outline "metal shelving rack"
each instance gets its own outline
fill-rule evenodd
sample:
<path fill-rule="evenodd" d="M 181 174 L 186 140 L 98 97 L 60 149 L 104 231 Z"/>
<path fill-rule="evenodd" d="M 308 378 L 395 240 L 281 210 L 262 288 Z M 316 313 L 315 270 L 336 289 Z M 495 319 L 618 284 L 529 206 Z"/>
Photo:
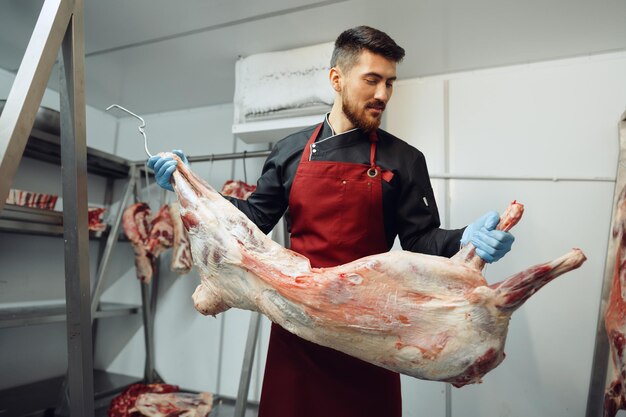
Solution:
<path fill-rule="evenodd" d="M 128 240 L 120 234 L 122 212 L 133 193 L 139 173 L 137 168 L 139 164 L 95 149 L 86 148 L 87 172 L 108 178 L 106 197 L 111 198 L 115 179 L 127 181 L 126 188 L 113 223 L 104 232 L 89 232 L 89 239 L 100 241 L 100 256 L 98 262 L 97 274 L 91 294 L 91 321 L 107 318 L 141 314 L 144 324 L 151 323 L 150 307 L 117 303 L 101 303 L 102 286 L 115 243 Z M 62 392 L 68 385 L 69 380 L 65 377 L 58 377 L 0 391 L 0 402 L 6 412 L 17 415 L 27 414 L 56 408 L 61 413 L 66 413 L 65 406 L 59 399 L 63 397 Z M 6 204 L 0 215 L 0 233 L 15 233 L 42 236 L 64 237 L 64 213 L 48 210 Z M 56 302 L 33 305 L 15 306 L 0 308 L 0 331 L 6 328 L 48 324 L 58 322 L 67 322 L 68 313 L 65 303 Z M 42 131 L 33 129 L 24 150 L 24 155 L 36 160 L 54 164 L 61 164 L 61 148 L 59 136 Z M 95 407 L 102 406 L 104 401 L 108 402 L 110 396 L 130 384 L 149 380 L 145 377 L 139 378 L 90 369 L 85 371 L 93 374 Z M 145 374 L 154 377 L 154 356 L 152 352 L 153 341 L 146 339 L 147 357 Z M 150 301 L 150 297 L 142 297 L 142 304 Z M 93 338 L 97 336 L 97 326 L 94 326 Z M 146 337 L 151 337 L 151 333 L 147 332 Z M 147 293 L 142 287 L 142 294 Z"/>
<path fill-rule="evenodd" d="M 39 411 L 48 415 L 51 407 L 71 416 L 93 416 L 104 397 L 140 379 L 93 370 L 93 330 L 97 328 L 95 320 L 112 316 L 142 313 L 145 328 L 151 327 L 152 316 L 145 311 L 150 307 L 99 303 L 103 282 L 113 249 L 118 240 L 123 209 L 127 204 L 137 180 L 138 164 L 86 147 L 84 84 L 83 0 L 45 0 L 23 59 L 0 116 L 0 230 L 4 233 L 23 233 L 51 236 L 62 236 L 64 240 L 65 304 L 15 307 L 0 310 L 0 328 L 31 325 L 62 321 L 66 323 L 68 369 L 67 375 L 1 391 L 2 415 L 33 415 Z M 23 156 L 62 165 L 63 214 L 48 211 L 4 206 L 11 184 Z M 114 179 L 127 178 L 128 183 L 115 220 L 106 233 L 89 235 L 87 224 L 87 173 L 105 176 L 109 185 L 105 204 L 110 205 Z M 57 58 L 60 71 L 60 134 L 52 134 L 33 127 L 50 74 Z M 97 273 L 92 290 L 89 268 L 89 238 L 99 238 L 101 243 Z M 152 352 L 148 350 L 146 368 L 154 369 Z M 153 345 L 152 341 L 146 340 L 147 350 Z"/>
<path fill-rule="evenodd" d="M 46 0 L 43 6 L 0 118 L 0 210 L 4 209 L 5 201 L 22 156 L 54 64 L 58 57 L 60 72 L 60 106 L 61 124 L 60 134 L 64 209 L 63 214 L 66 308 L 66 326 L 67 330 L 69 414 L 73 416 L 90 416 L 94 412 L 93 356 L 88 245 L 87 211 L 86 146 L 84 84 L 84 28 L 82 0 Z"/>
<path fill-rule="evenodd" d="M 138 380 L 132 378 L 93 370 L 93 339 L 94 319 L 142 312 L 146 347 L 145 383 L 160 379 L 154 367 L 153 326 L 157 287 L 142 285 L 142 306 L 123 306 L 100 303 L 103 282 L 114 246 L 118 240 L 122 214 L 137 183 L 140 163 L 134 163 L 86 147 L 84 81 L 83 0 L 45 0 L 25 54 L 0 117 L 0 232 L 24 233 L 63 237 L 65 250 L 65 306 L 54 305 L 6 309 L 0 313 L 0 328 L 65 321 L 67 329 L 68 367 L 67 376 L 0 391 L 0 404 L 14 404 L 20 410 L 1 410 L 9 415 L 33 415 L 32 408 L 47 406 L 50 398 L 42 399 L 32 393 L 50 393 L 61 385 L 68 403 L 61 405 L 62 415 L 81 416 L 95 416 L 106 396 Z M 63 214 L 19 208 L 4 204 L 22 156 L 63 165 Z M 106 234 L 89 236 L 87 225 L 87 172 L 105 176 L 111 179 L 128 177 L 128 183 L 115 220 Z M 60 64 L 60 104 L 61 126 L 60 137 L 32 127 L 57 56 Z M 239 399 L 245 399 L 249 384 L 251 360 L 258 331 L 258 317 L 252 317 L 242 375 L 244 379 L 240 385 Z M 93 290 L 90 281 L 88 247 L 90 238 L 100 238 L 102 243 Z M 226 159 L 259 156 L 245 153 L 241 155 L 221 155 Z M 220 405 L 230 406 L 227 399 L 222 399 L 214 411 L 221 416 Z M 245 413 L 245 408 L 238 404 L 237 415 Z M 156 273 L 153 282 L 159 281 Z"/>
<path fill-rule="evenodd" d="M 62 322 L 66 321 L 66 311 L 65 304 L 46 304 L 48 305 L 18 307 L 4 308 L 0 308 L 0 329 L 5 328 Z M 141 312 L 141 306 L 116 303 L 101 303 L 100 308 L 94 316 L 95 319 L 99 319 L 137 314 Z"/>

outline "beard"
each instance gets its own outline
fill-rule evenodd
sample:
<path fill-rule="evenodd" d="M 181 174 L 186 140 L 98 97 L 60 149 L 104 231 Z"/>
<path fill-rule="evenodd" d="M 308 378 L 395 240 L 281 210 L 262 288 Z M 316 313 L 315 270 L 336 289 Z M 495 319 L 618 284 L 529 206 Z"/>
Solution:
<path fill-rule="evenodd" d="M 373 131 L 380 126 L 382 114 L 386 106 L 384 102 L 374 99 L 366 103 L 363 108 L 359 108 L 357 104 L 351 101 L 347 96 L 342 96 L 342 110 L 347 118 L 355 127 L 367 132 Z M 366 110 L 370 108 L 376 108 L 381 110 L 381 113 L 376 117 L 369 115 Z"/>

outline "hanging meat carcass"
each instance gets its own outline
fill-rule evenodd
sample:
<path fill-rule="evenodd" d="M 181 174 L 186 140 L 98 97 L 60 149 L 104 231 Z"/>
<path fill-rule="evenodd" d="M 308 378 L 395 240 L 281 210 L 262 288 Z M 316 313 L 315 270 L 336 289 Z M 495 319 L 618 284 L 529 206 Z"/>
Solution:
<path fill-rule="evenodd" d="M 604 417 L 614 417 L 619 410 L 626 409 L 626 357 L 625 353 L 626 343 L 626 303 L 624 290 L 626 289 L 626 186 L 619 195 L 615 212 L 612 232 L 612 236 L 616 250 L 612 284 L 609 297 L 609 301 L 605 315 L 605 325 L 608 338 L 613 374 L 613 380 L 606 389 L 604 403 Z"/>
<path fill-rule="evenodd" d="M 122 221 L 125 234 L 130 241 L 135 254 L 135 262 L 137 278 L 142 282 L 147 283 L 151 281 L 153 274 L 153 261 L 166 249 L 172 247 L 174 238 L 174 233 L 171 215 L 168 205 L 164 205 L 154 217 L 151 217 L 151 212 L 147 203 L 139 202 L 130 206 L 124 211 Z"/>
<path fill-rule="evenodd" d="M 163 205 L 156 214 L 150 221 L 150 232 L 146 243 L 147 250 L 152 254 L 153 258 L 159 257 L 161 253 L 167 249 L 172 247 L 174 239 L 174 230 L 169 205 Z"/>
<path fill-rule="evenodd" d="M 173 226 L 174 238 L 173 242 L 170 269 L 179 274 L 185 274 L 191 271 L 192 265 L 192 259 L 190 243 L 180 215 L 180 206 L 177 202 L 170 204 L 171 219 Z"/>
<path fill-rule="evenodd" d="M 136 275 L 140 281 L 146 283 L 150 282 L 153 272 L 152 264 L 153 256 L 146 247 L 146 243 L 150 235 L 150 209 L 147 203 L 140 202 L 132 205 L 125 209 L 122 221 L 123 225 L 123 229 L 133 248 L 135 256 Z"/>
<path fill-rule="evenodd" d="M 233 307 L 260 312 L 289 331 L 312 342 L 330 347 L 385 368 L 422 379 L 450 382 L 458 387 L 480 381 L 483 375 L 498 365 L 504 358 L 503 351 L 511 314 L 542 286 L 556 277 L 581 265 L 586 258 L 581 250 L 575 249 L 554 261 L 532 267 L 496 284 L 488 285 L 481 273 L 484 264 L 470 243 L 451 259 L 403 251 L 396 251 L 367 257 L 332 268 L 312 268 L 308 259 L 275 243 L 264 234 L 244 215 L 180 162 L 173 176 L 174 187 L 181 205 L 181 215 L 190 238 L 194 262 L 200 271 L 202 281 L 193 294 L 194 305 L 201 313 L 214 315 Z M 506 231 L 520 219 L 523 209 L 521 204 L 513 203 L 497 227 Z"/>
<path fill-rule="evenodd" d="M 220 193 L 225 196 L 229 196 L 237 198 L 242 200 L 246 200 L 255 190 L 257 186 L 248 184 L 245 182 L 237 180 L 227 180 L 224 184 Z"/>

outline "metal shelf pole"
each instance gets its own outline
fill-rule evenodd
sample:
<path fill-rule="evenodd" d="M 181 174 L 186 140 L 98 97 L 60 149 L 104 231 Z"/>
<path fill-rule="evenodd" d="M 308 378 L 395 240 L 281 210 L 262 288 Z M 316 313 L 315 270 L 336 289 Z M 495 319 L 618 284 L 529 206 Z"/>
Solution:
<path fill-rule="evenodd" d="M 261 319 L 261 315 L 256 312 L 251 312 L 247 340 L 246 345 L 240 378 L 238 393 L 235 406 L 234 417 L 244 417 L 247 403 L 254 356 Z"/>
<path fill-rule="evenodd" d="M 59 54 L 61 79 L 60 85 L 61 111 L 61 156 L 62 166 L 65 255 L 67 329 L 69 405 L 71 416 L 87 416 L 94 415 L 94 399 L 90 276 L 89 271 L 89 251 L 86 144 L 84 82 L 83 9 L 82 0 L 74 0 L 73 11 L 65 33 Z"/>
<path fill-rule="evenodd" d="M 129 174 L 129 180 L 123 197 L 118 208 L 114 222 L 111 226 L 101 261 L 99 264 L 91 300 L 91 310 L 92 322 L 98 308 L 103 289 L 103 283 L 104 277 L 107 271 L 114 248 L 119 236 L 119 230 L 122 220 L 124 210 L 126 207 L 134 189 L 136 180 L 136 174 L 137 170 L 136 166 L 131 166 Z"/>

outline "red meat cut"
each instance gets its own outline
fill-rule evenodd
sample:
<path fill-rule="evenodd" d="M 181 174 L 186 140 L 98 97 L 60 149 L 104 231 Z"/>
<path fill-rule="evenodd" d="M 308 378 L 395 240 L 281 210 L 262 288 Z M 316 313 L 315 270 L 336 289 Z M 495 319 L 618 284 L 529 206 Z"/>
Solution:
<path fill-rule="evenodd" d="M 196 394 L 175 392 L 173 393 L 148 393 L 142 394 L 136 399 L 134 410 L 146 417 L 206 417 L 210 412 L 212 408 L 213 398 L 211 393 L 202 393 Z"/>
<path fill-rule="evenodd" d="M 108 417 L 142 417 L 142 414 L 134 409 L 137 398 L 141 395 L 147 393 L 170 393 L 179 391 L 179 387 L 175 385 L 163 384 L 133 384 L 128 387 L 111 401 L 108 411 Z"/>

